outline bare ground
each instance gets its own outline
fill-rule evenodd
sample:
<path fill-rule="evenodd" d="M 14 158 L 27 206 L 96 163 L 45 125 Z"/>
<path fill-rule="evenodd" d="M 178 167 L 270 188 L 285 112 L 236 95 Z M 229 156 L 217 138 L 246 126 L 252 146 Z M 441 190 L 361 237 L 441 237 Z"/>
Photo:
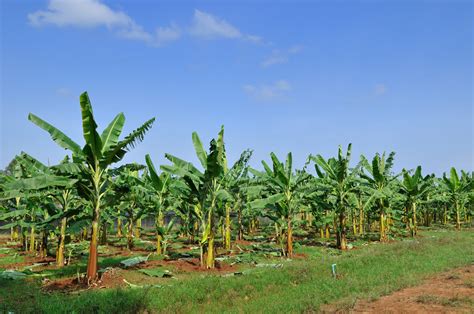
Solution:
<path fill-rule="evenodd" d="M 375 301 L 358 301 L 352 309 L 340 312 L 359 313 L 474 313 L 474 265 L 472 265 L 440 274 L 427 280 L 421 285 L 403 289 L 386 296 L 384 296 Z"/>

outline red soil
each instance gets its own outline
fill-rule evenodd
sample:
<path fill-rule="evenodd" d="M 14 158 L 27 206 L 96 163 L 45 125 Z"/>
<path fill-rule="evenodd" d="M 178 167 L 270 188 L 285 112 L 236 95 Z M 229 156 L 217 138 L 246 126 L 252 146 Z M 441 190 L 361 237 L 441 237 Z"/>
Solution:
<path fill-rule="evenodd" d="M 205 272 L 212 273 L 233 272 L 237 270 L 237 266 L 225 263 L 215 262 L 215 269 L 207 269 L 201 268 L 200 264 L 200 260 L 197 258 L 193 258 L 191 259 L 165 260 L 151 261 L 147 262 L 139 267 L 142 268 L 154 268 L 160 266 L 166 267 L 171 266 L 179 271 L 186 272 Z"/>
<path fill-rule="evenodd" d="M 386 296 L 381 297 L 375 301 L 358 301 L 352 309 L 341 309 L 335 304 L 321 307 L 321 312 L 326 313 L 427 313 L 474 313 L 474 265 L 471 265 L 434 276 L 420 285 L 403 289 Z"/>
<path fill-rule="evenodd" d="M 43 291 L 48 292 L 57 291 L 69 293 L 86 290 L 95 289 L 112 288 L 125 287 L 126 285 L 123 279 L 124 279 L 122 275 L 123 270 L 118 268 L 112 268 L 103 273 L 98 281 L 88 286 L 84 279 L 82 278 L 64 278 L 52 280 L 45 279 L 43 282 Z"/>

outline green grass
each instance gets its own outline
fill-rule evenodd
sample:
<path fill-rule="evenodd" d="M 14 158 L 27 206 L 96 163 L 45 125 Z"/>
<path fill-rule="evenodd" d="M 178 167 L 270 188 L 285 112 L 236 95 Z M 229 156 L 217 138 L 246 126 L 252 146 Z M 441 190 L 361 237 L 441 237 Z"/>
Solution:
<path fill-rule="evenodd" d="M 24 261 L 24 257 L 20 255 L 19 256 L 16 252 L 8 251 L 3 251 L 5 252 L 0 252 L 1 253 L 6 254 L 4 253 L 8 253 L 8 255 L 0 258 L 0 269 L 3 269 L 3 266 L 14 263 L 19 263 Z"/>
<path fill-rule="evenodd" d="M 14 311 L 18 313 L 112 313 L 116 312 L 127 313 L 144 311 L 155 312 L 313 312 L 318 310 L 322 304 L 335 302 L 349 306 L 359 299 L 372 299 L 399 289 L 416 284 L 430 275 L 474 262 L 474 233 L 470 231 L 459 232 L 443 230 L 441 231 L 424 231 L 418 239 L 407 239 L 389 244 L 372 243 L 360 246 L 353 250 L 341 253 L 333 249 L 318 247 L 301 247 L 297 252 L 307 254 L 307 258 L 284 262 L 283 268 L 252 268 L 242 276 L 227 277 L 198 274 L 194 274 L 186 279 L 170 280 L 169 285 L 161 288 L 88 291 L 77 295 L 65 295 L 60 293 L 46 294 L 39 292 L 39 282 L 0 282 L 0 311 Z M 337 264 L 338 279 L 332 278 L 331 267 L 333 263 Z"/>

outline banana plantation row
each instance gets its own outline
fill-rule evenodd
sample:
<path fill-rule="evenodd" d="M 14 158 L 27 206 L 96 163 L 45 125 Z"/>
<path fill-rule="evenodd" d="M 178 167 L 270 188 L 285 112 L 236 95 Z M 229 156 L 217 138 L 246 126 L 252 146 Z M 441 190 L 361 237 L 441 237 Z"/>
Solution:
<path fill-rule="evenodd" d="M 394 154 L 377 154 L 370 160 L 362 156 L 357 164 L 350 165 L 351 145 L 344 152 L 340 146 L 337 157 L 309 156 L 303 169 L 294 169 L 290 152 L 282 162 L 272 152 L 270 164 L 262 160 L 263 172 L 248 166 L 253 151 L 245 150 L 232 166 L 227 163 L 223 127 L 206 150 L 197 133 L 191 135 L 200 167 L 170 154 L 165 155 L 170 164 L 155 167 L 150 156 L 145 156 L 143 164 L 127 164 L 113 168 L 144 136 L 154 123 L 153 118 L 120 140 L 125 118 L 120 112 L 99 135 L 88 95 L 84 92 L 80 97 L 83 133 L 85 144 L 81 146 L 55 127 L 33 114 L 28 115 L 29 120 L 50 134 L 52 139 L 69 153 L 59 165 L 47 166 L 25 153 L 18 155 L 0 175 L 0 228 L 10 230 L 12 241 L 21 240 L 25 250 L 45 255 L 49 246 L 55 247 L 57 266 L 63 267 L 66 237 L 90 238 L 90 244 L 86 277 L 89 282 L 96 280 L 98 272 L 98 244 L 107 242 L 107 232 L 113 229 L 119 237 L 126 235 L 129 250 L 133 245 L 133 238 L 139 236 L 141 220 L 153 216 L 156 236 L 156 254 L 165 254 L 174 233 L 200 244 L 201 267 L 214 268 L 217 247 L 222 252 L 230 251 L 233 237 L 241 241 L 246 233 L 256 233 L 262 223 L 274 225 L 274 236 L 285 256 L 293 257 L 293 233 L 296 227 L 311 230 L 315 237 L 329 238 L 331 232 L 336 233 L 337 247 L 343 250 L 348 247 L 347 232 L 359 237 L 368 231 L 378 232 L 380 242 L 395 236 L 416 235 L 419 224 L 428 226 L 432 223 L 453 224 L 458 230 L 465 224 L 470 224 L 473 213 L 474 183 L 473 174 L 452 168 L 449 174 L 439 178 L 432 175 L 422 175 L 421 167 L 395 174 L 393 170 Z"/>

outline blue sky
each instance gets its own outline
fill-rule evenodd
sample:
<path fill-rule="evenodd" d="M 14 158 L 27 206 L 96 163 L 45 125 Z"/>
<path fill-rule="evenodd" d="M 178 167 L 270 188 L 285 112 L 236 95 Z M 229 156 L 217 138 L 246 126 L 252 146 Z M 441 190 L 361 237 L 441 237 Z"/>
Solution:
<path fill-rule="evenodd" d="M 131 131 L 153 115 L 158 120 L 142 143 L 126 157 L 125 162 L 144 162 L 144 155 L 149 152 L 157 163 L 164 163 L 163 154 L 168 152 L 197 163 L 192 147 L 191 132 L 198 131 L 204 143 L 216 135 L 221 124 L 225 125 L 228 156 L 234 161 L 246 147 L 254 150 L 252 165 L 257 166 L 273 151 L 282 157 L 291 150 L 297 166 L 302 166 L 308 154 L 336 155 L 338 144 L 353 143 L 354 163 L 362 153 L 370 157 L 376 152 L 396 151 L 396 169 L 411 168 L 421 164 L 425 172 L 441 173 L 454 166 L 468 170 L 474 169 L 473 138 L 473 5 L 471 1 L 275 1 L 181 1 L 82 0 L 18 1 L 1 1 L 1 146 L 0 167 L 4 168 L 22 149 L 46 163 L 55 164 L 66 154 L 47 135 L 26 119 L 30 111 L 61 129 L 79 143 L 83 144 L 78 96 L 83 90 L 89 92 L 98 124 L 102 129 L 121 110 L 126 116 L 125 132 Z"/>

